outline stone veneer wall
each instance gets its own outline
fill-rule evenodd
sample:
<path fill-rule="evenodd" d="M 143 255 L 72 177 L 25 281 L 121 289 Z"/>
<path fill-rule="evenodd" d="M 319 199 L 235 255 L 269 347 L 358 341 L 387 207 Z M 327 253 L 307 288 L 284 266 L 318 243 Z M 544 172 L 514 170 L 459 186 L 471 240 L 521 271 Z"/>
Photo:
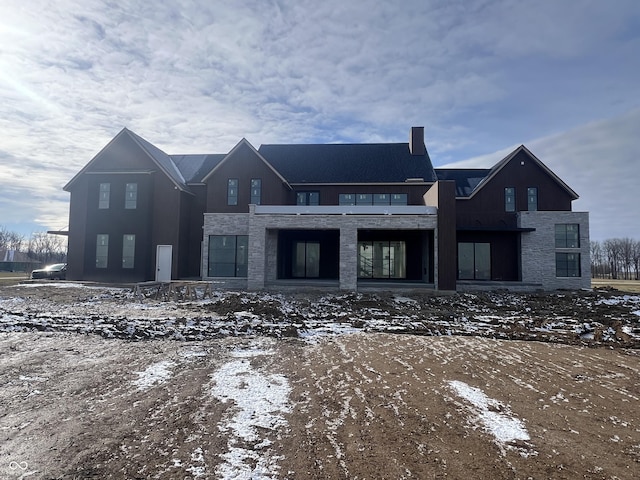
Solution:
<path fill-rule="evenodd" d="M 518 227 L 525 228 L 536 228 L 531 232 L 522 232 L 521 237 L 521 255 L 522 283 L 540 284 L 544 290 L 591 288 L 590 261 L 589 219 L 588 212 L 550 211 L 518 212 Z M 555 253 L 579 253 L 581 257 L 581 277 L 556 277 Z M 580 234 L 580 248 L 555 248 L 555 224 L 579 224 Z"/>
<path fill-rule="evenodd" d="M 250 214 L 205 214 L 202 269 L 203 277 L 221 283 L 228 283 L 231 288 L 242 288 L 240 279 L 214 278 L 206 276 L 208 261 L 208 235 L 249 235 L 248 279 L 243 279 L 248 290 L 260 290 L 277 278 L 277 229 L 322 229 L 340 230 L 339 279 L 340 288 L 346 290 L 357 290 L 357 229 L 380 229 L 437 230 L 437 215 L 320 215 L 270 214 L 254 214 L 254 206 L 250 206 Z"/>

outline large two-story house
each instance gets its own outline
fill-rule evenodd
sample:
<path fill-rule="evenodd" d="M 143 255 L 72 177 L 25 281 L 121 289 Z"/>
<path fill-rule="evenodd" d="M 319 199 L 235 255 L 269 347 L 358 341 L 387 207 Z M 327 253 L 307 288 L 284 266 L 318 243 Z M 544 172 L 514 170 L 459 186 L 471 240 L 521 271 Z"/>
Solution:
<path fill-rule="evenodd" d="M 123 282 L 196 278 L 213 281 L 219 288 L 258 289 L 292 286 L 322 286 L 351 290 L 371 286 L 456 290 L 460 288 L 571 289 L 590 287 L 588 213 L 572 211 L 572 202 L 579 196 L 522 145 L 490 169 L 434 169 L 424 142 L 424 127 L 412 127 L 408 143 L 362 144 L 290 144 L 253 146 L 244 138 L 227 154 L 169 155 L 125 127 L 63 188 L 71 193 L 67 279 Z"/>

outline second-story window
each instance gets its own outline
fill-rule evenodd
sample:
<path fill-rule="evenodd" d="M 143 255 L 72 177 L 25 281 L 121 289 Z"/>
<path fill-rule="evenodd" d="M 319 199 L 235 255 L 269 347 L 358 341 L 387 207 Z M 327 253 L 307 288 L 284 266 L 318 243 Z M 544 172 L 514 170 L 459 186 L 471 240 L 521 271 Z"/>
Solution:
<path fill-rule="evenodd" d="M 531 211 L 537 211 L 538 209 L 538 191 L 537 187 L 530 187 L 528 188 L 527 189 L 527 196 L 528 210 Z"/>
<path fill-rule="evenodd" d="M 515 201 L 515 188 L 513 187 L 506 187 L 505 190 L 505 211 L 508 212 L 515 212 L 516 208 Z"/>
<path fill-rule="evenodd" d="M 227 205 L 234 206 L 238 204 L 238 179 L 228 179 L 227 200 Z"/>
<path fill-rule="evenodd" d="M 339 205 L 346 205 L 348 206 L 355 205 L 355 194 L 339 194 Z"/>
<path fill-rule="evenodd" d="M 260 205 L 261 203 L 261 179 L 251 179 L 251 193 L 250 202 L 251 204 Z"/>
<path fill-rule="evenodd" d="M 400 193 L 402 194 L 391 194 L 390 197 L 390 204 L 393 205 L 407 205 L 408 203 L 408 194 L 404 193 Z"/>
<path fill-rule="evenodd" d="M 98 209 L 108 209 L 110 201 L 110 183 L 99 183 L 99 194 Z"/>
<path fill-rule="evenodd" d="M 125 209 L 137 209 L 137 183 L 127 183 L 125 191 Z"/>
<path fill-rule="evenodd" d="M 296 192 L 296 205 L 319 205 L 320 203 L 319 198 L 320 194 L 316 191 L 306 192 Z"/>

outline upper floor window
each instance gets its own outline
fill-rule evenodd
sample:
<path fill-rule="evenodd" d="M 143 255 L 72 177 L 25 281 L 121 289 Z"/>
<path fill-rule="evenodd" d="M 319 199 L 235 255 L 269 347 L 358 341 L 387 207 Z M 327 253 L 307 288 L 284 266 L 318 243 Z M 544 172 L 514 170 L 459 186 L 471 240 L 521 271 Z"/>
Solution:
<path fill-rule="evenodd" d="M 361 194 L 339 194 L 338 201 L 339 205 L 344 205 L 348 206 L 353 205 L 408 205 L 408 195 L 405 193 L 390 194 L 386 193 L 377 193 L 373 194 L 367 193 Z"/>
<path fill-rule="evenodd" d="M 122 268 L 129 269 L 134 268 L 135 248 L 135 234 L 124 234 L 123 237 L 122 267 Z"/>
<path fill-rule="evenodd" d="M 108 209 L 110 201 L 110 183 L 100 183 L 99 188 L 99 196 L 98 209 Z"/>
<path fill-rule="evenodd" d="M 362 194 L 356 194 L 356 205 L 372 205 L 373 201 L 373 195 L 368 193 L 364 193 Z"/>
<path fill-rule="evenodd" d="M 250 204 L 261 205 L 261 179 L 251 179 L 250 185 L 251 189 Z"/>
<path fill-rule="evenodd" d="M 125 209 L 137 209 L 137 183 L 127 183 L 125 191 Z"/>
<path fill-rule="evenodd" d="M 350 206 L 351 205 L 355 205 L 355 194 L 339 194 L 339 205 L 346 205 Z"/>
<path fill-rule="evenodd" d="M 107 268 L 108 264 L 108 256 L 109 234 L 98 234 L 96 241 L 96 268 Z"/>
<path fill-rule="evenodd" d="M 404 193 L 400 194 L 391 194 L 390 197 L 390 204 L 393 205 L 407 205 L 408 203 L 408 194 Z"/>
<path fill-rule="evenodd" d="M 538 207 L 538 191 L 537 187 L 530 187 L 528 188 L 527 189 L 527 196 L 528 210 L 531 211 L 537 211 Z"/>
<path fill-rule="evenodd" d="M 389 205 L 390 203 L 390 195 L 388 194 L 374 194 L 373 197 L 373 204 L 376 205 Z"/>
<path fill-rule="evenodd" d="M 320 199 L 319 201 L 320 194 L 316 191 L 312 191 L 308 192 L 296 192 L 296 205 L 320 205 Z"/>
<path fill-rule="evenodd" d="M 231 206 L 232 205 L 234 206 L 238 204 L 238 179 L 228 179 L 227 200 L 227 204 Z"/>
<path fill-rule="evenodd" d="M 579 224 L 555 224 L 555 248 L 580 248 L 579 229 Z"/>
<path fill-rule="evenodd" d="M 515 199 L 515 188 L 513 187 L 506 187 L 505 190 L 505 211 L 508 212 L 515 212 L 516 208 Z"/>

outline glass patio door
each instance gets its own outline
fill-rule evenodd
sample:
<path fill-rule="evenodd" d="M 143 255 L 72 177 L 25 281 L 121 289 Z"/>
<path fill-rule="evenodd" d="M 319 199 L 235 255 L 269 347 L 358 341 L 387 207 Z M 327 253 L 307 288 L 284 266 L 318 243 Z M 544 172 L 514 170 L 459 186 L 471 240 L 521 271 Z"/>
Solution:
<path fill-rule="evenodd" d="M 458 245 L 458 279 L 463 280 L 491 280 L 491 266 L 490 243 L 483 243 L 461 242 Z"/>
<path fill-rule="evenodd" d="M 320 242 L 302 241 L 298 241 L 294 243 L 292 272 L 292 276 L 298 278 L 319 278 L 320 274 Z"/>

